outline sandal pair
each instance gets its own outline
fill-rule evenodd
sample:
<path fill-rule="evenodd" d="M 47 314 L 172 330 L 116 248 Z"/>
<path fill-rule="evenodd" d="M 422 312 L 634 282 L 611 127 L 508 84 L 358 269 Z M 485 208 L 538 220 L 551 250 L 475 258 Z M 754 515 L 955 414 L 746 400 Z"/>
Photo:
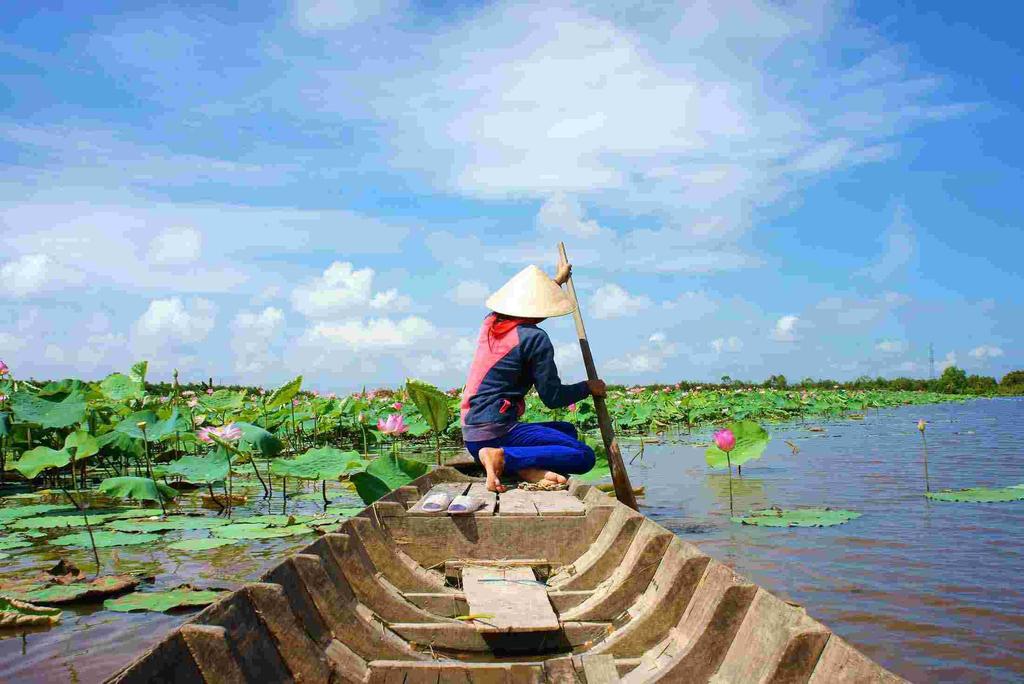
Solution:
<path fill-rule="evenodd" d="M 450 494 L 443 492 L 428 495 L 423 504 L 422 509 L 428 512 L 440 512 L 446 510 L 448 514 L 457 515 L 461 515 L 468 514 L 480 509 L 485 505 L 484 501 L 478 498 L 466 495 L 460 495 L 453 498 Z"/>

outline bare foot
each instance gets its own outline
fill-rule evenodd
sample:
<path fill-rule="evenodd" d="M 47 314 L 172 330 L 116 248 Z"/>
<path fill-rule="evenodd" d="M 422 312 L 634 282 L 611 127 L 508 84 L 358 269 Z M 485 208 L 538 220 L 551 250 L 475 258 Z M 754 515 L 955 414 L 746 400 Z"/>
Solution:
<path fill-rule="evenodd" d="M 544 474 L 544 479 L 560 484 L 564 484 L 568 481 L 566 477 L 552 471 L 549 471 Z"/>
<path fill-rule="evenodd" d="M 478 451 L 478 456 L 487 473 L 486 488 L 490 491 L 499 493 L 507 490 L 499 481 L 504 469 L 504 452 L 502 448 L 483 448 Z"/>

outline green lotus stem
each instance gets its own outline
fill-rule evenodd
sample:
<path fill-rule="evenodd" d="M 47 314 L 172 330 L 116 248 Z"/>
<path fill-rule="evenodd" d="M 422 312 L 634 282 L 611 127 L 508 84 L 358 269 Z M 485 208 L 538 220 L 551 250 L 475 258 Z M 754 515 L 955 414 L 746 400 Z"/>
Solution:
<path fill-rule="evenodd" d="M 322 494 L 324 505 L 325 512 L 327 505 L 331 502 L 327 499 L 326 492 L 326 480 L 322 480 Z"/>
<path fill-rule="evenodd" d="M 282 514 L 286 514 L 287 492 L 287 478 L 282 476 Z"/>
<path fill-rule="evenodd" d="M 221 511 L 225 510 L 225 506 L 219 502 L 216 497 L 213 490 L 211 482 L 207 482 L 209 493 L 212 501 L 218 505 Z"/>
<path fill-rule="evenodd" d="M 926 484 L 926 492 L 930 492 L 930 486 L 928 470 L 927 445 L 925 435 L 923 430 L 920 430 L 923 447 L 923 465 Z"/>
<path fill-rule="evenodd" d="M 95 577 L 99 577 L 101 570 L 101 564 L 90 523 L 85 509 L 81 506 L 62 485 L 61 489 L 65 495 L 82 515 L 90 540 L 96 566 L 96 572 Z M 71 478 L 73 488 L 75 488 L 75 475 L 74 473 L 76 461 L 75 454 L 77 446 L 71 454 Z"/>
<path fill-rule="evenodd" d="M 731 475 L 731 459 L 727 450 L 726 453 L 727 459 L 727 463 L 729 470 L 729 485 L 730 507 L 730 515 L 734 515 L 733 491 Z"/>

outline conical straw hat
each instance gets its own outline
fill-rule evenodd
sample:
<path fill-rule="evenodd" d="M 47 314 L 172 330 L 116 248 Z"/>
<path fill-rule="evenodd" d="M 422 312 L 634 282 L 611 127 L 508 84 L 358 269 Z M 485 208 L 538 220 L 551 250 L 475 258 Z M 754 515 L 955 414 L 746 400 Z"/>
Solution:
<path fill-rule="evenodd" d="M 535 265 L 529 265 L 521 271 L 487 299 L 486 306 L 493 311 L 509 316 L 529 318 L 545 318 L 565 315 L 571 313 L 575 308 L 569 296 L 547 275 Z"/>

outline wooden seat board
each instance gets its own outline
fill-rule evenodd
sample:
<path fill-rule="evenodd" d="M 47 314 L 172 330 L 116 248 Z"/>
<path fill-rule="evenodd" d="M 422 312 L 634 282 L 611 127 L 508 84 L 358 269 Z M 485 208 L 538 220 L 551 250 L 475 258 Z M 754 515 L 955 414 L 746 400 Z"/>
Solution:
<path fill-rule="evenodd" d="M 473 515 L 482 516 L 489 516 L 494 515 L 497 502 L 497 496 L 495 492 L 487 490 L 486 483 L 481 482 L 479 483 L 473 483 L 470 487 L 467 493 L 469 496 L 485 501 L 485 506 L 475 511 Z"/>
<path fill-rule="evenodd" d="M 491 616 L 478 618 L 473 623 L 481 632 L 521 632 L 554 631 L 559 629 L 559 621 L 548 599 L 545 585 L 537 581 L 531 567 L 499 567 L 465 566 L 462 572 L 463 589 L 471 615 Z"/>
<path fill-rule="evenodd" d="M 466 492 L 468 483 L 466 482 L 444 482 L 435 485 L 412 507 L 407 512 L 408 515 L 428 516 L 439 516 L 448 514 L 446 508 L 439 511 L 425 511 L 422 507 L 424 503 L 430 495 L 440 493 L 447 493 L 453 498 Z"/>
<path fill-rule="evenodd" d="M 571 495 L 566 491 L 535 491 L 527 492 L 530 496 L 540 515 L 584 515 L 586 511 L 586 506 L 581 500 Z"/>
<path fill-rule="evenodd" d="M 499 516 L 535 516 L 539 514 L 537 509 L 529 492 L 518 489 L 511 489 L 502 493 L 499 498 L 498 513 Z"/>

